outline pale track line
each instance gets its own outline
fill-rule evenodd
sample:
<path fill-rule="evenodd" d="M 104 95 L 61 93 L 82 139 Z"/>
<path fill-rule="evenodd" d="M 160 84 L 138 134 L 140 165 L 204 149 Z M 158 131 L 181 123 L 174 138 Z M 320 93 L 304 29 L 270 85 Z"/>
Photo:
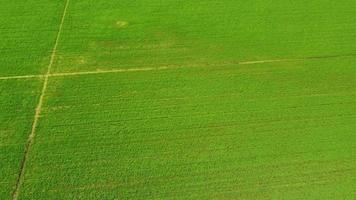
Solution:
<path fill-rule="evenodd" d="M 42 78 L 45 76 L 43 75 L 23 75 L 19 76 L 12 76 L 4 77 L 0 77 L 0 80 L 4 80 L 19 79 L 27 79 L 38 78 Z"/>
<path fill-rule="evenodd" d="M 303 58 L 305 59 L 301 58 L 299 59 L 295 58 L 297 59 L 276 59 L 266 60 L 250 61 L 242 61 L 237 64 L 242 65 L 250 65 L 259 64 L 270 63 L 287 62 L 293 62 L 298 61 L 309 60 L 311 59 Z"/>
<path fill-rule="evenodd" d="M 13 192 L 12 197 L 13 200 L 17 200 L 18 198 L 19 193 L 21 185 L 24 179 L 24 174 L 29 154 L 30 149 L 32 145 L 38 123 L 39 117 L 40 116 L 43 103 L 48 84 L 48 80 L 50 76 L 51 72 L 51 69 L 54 62 L 55 54 L 56 54 L 60 36 L 63 27 L 64 21 L 69 3 L 70 0 L 66 0 L 66 1 L 61 19 L 56 37 L 55 43 L 51 54 L 50 61 L 48 65 L 46 74 L 40 77 L 44 77 L 43 87 L 42 88 L 40 96 L 39 101 L 36 107 L 34 118 L 30 134 L 29 134 L 25 148 L 24 153 L 23 159 L 22 159 L 18 176 L 15 187 Z"/>
<path fill-rule="evenodd" d="M 175 67 L 164 66 L 160 67 L 155 67 L 137 68 L 123 69 L 105 70 L 88 71 L 78 72 L 59 73 L 50 74 L 50 77 L 55 77 L 70 76 L 81 75 L 100 74 L 115 73 L 126 72 L 130 72 L 149 71 L 154 71 L 170 69 L 179 68 L 185 68 L 183 67 Z"/>
<path fill-rule="evenodd" d="M 355 57 L 356 55 L 356 54 L 350 53 L 351 54 L 335 55 L 331 55 L 317 56 L 313 56 L 301 58 L 293 58 L 275 59 L 264 60 L 248 61 L 241 61 L 237 64 L 242 65 L 249 65 L 258 64 L 269 63 L 288 62 L 304 61 L 311 60 L 322 60 L 336 58 L 342 58 Z"/>
<path fill-rule="evenodd" d="M 204 67 L 204 64 L 196 64 L 193 66 L 170 66 L 150 67 L 136 68 L 122 69 L 102 70 L 75 72 L 51 73 L 44 75 L 28 75 L 16 76 L 0 77 L 0 80 L 22 79 L 41 78 L 48 76 L 49 77 L 56 77 L 69 76 L 82 75 L 103 74 L 112 73 L 129 72 L 152 71 L 166 70 L 170 69 L 187 68 L 191 68 Z M 223 66 L 231 64 L 240 65 L 249 65 L 269 63 L 292 62 L 311 60 L 322 60 L 336 58 L 351 57 L 355 57 L 356 54 L 348 54 L 344 55 L 318 56 L 302 58 L 286 59 L 277 59 L 263 60 L 247 61 L 243 61 L 235 62 L 210 65 L 208 66 Z M 51 58 L 51 67 L 53 63 L 53 61 Z"/>

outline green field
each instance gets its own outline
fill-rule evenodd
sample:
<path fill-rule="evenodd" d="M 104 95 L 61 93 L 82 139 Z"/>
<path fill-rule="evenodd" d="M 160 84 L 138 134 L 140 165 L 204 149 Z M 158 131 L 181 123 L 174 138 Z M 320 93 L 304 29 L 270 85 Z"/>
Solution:
<path fill-rule="evenodd" d="M 351 199 L 356 199 L 356 17 L 356 2 L 349 0 L 332 1 L 320 0 L 313 1 L 259 0 L 250 1 L 234 0 L 120 0 L 44 0 L 30 1 L 14 2 L 0 1 L 0 199 L 84 199 L 165 199 L 193 200 L 270 199 Z"/>

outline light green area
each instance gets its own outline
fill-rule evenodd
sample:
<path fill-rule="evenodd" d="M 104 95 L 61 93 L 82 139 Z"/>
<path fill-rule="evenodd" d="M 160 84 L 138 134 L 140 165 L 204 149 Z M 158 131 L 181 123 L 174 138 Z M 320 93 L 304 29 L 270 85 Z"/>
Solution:
<path fill-rule="evenodd" d="M 319 0 L 315 1 L 303 0 L 294 1 L 288 0 L 256 0 L 252 1 L 220 0 L 123 0 L 119 1 L 89 0 L 83 1 L 71 0 L 67 14 L 54 71 L 58 72 L 79 71 L 90 71 L 99 69 L 138 68 L 145 67 L 170 66 L 213 65 L 218 66 L 222 64 L 244 60 L 256 60 L 318 56 L 340 55 L 356 53 L 356 3 L 349 0 L 333 1 Z"/>
<path fill-rule="evenodd" d="M 176 69 L 150 72 L 135 72 L 99 75 L 76 76 L 61 78 L 57 77 L 50 80 L 40 125 L 38 129 L 22 188 L 21 199 L 211 199 L 355 199 L 355 174 L 356 86 L 356 70 L 352 65 L 356 59 L 330 59 L 301 62 L 278 63 L 258 65 Z"/>
<path fill-rule="evenodd" d="M 46 66 L 48 66 L 50 54 L 54 44 L 64 6 L 64 0 L 28 0 L 12 1 L 0 0 L 0 76 L 7 76 L 37 74 L 44 74 Z"/>
<path fill-rule="evenodd" d="M 215 200 L 246 199 L 356 199 L 356 66 L 356 3 L 350 0 L 333 1 L 325 0 L 308 1 L 272 0 L 237 1 L 231 0 L 47 0 L 12 2 L 0 0 L 0 77 L 18 75 L 44 74 L 54 46 L 65 4 L 69 2 L 51 73 L 57 73 L 120 69 L 151 69 L 151 71 L 130 71 L 118 73 L 50 76 L 32 146 L 27 157 L 23 180 L 19 189 L 19 199 L 84 199 L 143 199 Z M 0 80 L 0 199 L 10 199 L 20 168 L 20 164 L 43 84 L 41 78 L 18 80 Z M 258 64 L 240 65 L 240 61 L 264 61 Z"/>
<path fill-rule="evenodd" d="M 30 132 L 34 114 L 35 107 L 38 100 L 41 81 L 27 80 L 10 80 L 6 81 L 0 81 L 0 199 L 4 200 L 11 199 L 11 195 L 17 179 L 20 168 L 20 164 L 23 157 L 24 149 L 28 134 Z"/>

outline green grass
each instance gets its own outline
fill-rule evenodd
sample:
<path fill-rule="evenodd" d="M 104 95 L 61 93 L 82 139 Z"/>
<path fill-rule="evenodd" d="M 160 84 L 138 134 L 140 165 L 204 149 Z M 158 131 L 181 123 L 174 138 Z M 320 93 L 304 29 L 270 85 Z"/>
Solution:
<path fill-rule="evenodd" d="M 257 0 L 253 1 L 212 0 L 180 1 L 175 0 L 103 1 L 72 1 L 69 8 L 60 43 L 54 68 L 55 72 L 84 71 L 102 69 L 109 69 L 171 65 L 202 65 L 213 64 L 218 67 L 223 63 L 244 60 L 259 60 L 285 58 L 296 58 L 312 56 L 337 55 L 354 53 L 356 41 L 356 17 L 354 13 L 356 5 L 348 0 L 333 2 L 320 0 L 316 1 Z"/>
<path fill-rule="evenodd" d="M 7 76 L 37 74 L 43 74 L 48 64 L 50 52 L 52 50 L 55 40 L 55 36 L 58 30 L 58 25 L 64 2 L 61 0 L 41 0 L 31 1 L 23 0 L 21 1 L 1 1 L 0 4 L 0 59 L 0 76 Z"/>
<path fill-rule="evenodd" d="M 140 72 L 51 79 L 40 124 L 27 171 L 23 191 L 23 199 L 103 199 L 266 199 L 302 199 L 311 198 L 316 199 L 351 198 L 356 184 L 353 174 L 356 163 L 354 159 L 354 131 L 356 127 L 356 111 L 355 70 L 350 64 L 356 59 L 336 60 L 259 65 L 245 67 L 233 66 L 217 68 L 171 70 L 154 72 Z"/>
<path fill-rule="evenodd" d="M 0 57 L 0 77 L 16 75 L 45 74 L 59 29 L 59 38 L 51 73 L 58 75 L 49 77 L 42 104 L 33 142 L 29 149 L 22 179 L 19 185 L 19 199 L 192 199 L 355 199 L 356 171 L 356 67 L 356 18 L 354 14 L 356 3 L 349 1 L 307 1 L 257 0 L 253 1 L 211 0 L 184 1 L 172 0 L 126 0 L 118 1 L 70 0 L 65 14 L 62 30 L 59 25 L 66 1 L 41 0 L 36 2 L 0 3 L 0 31 Z M 10 199 L 15 186 L 26 141 L 32 125 L 44 80 L 37 78 L 6 80 L 0 79 L 0 199 Z M 70 72 L 89 72 L 118 69 L 145 69 L 150 71 L 125 71 L 102 74 L 59 74 Z M 241 65 L 241 61 L 264 61 L 268 62 Z"/>
<path fill-rule="evenodd" d="M 19 173 L 20 163 L 23 157 L 24 148 L 28 134 L 31 128 L 35 106 L 37 102 L 40 85 L 41 81 L 13 80 L 9 80 L 0 82 L 0 128 L 0 199 L 10 199 L 12 191 Z"/>

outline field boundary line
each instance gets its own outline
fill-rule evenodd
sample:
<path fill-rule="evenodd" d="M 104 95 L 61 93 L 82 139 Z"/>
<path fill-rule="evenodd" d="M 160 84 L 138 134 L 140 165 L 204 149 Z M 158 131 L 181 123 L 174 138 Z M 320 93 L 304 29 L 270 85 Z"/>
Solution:
<path fill-rule="evenodd" d="M 48 84 L 48 80 L 50 76 L 52 66 L 54 62 L 55 56 L 57 49 L 65 18 L 70 0 L 66 0 L 58 30 L 55 41 L 50 58 L 50 61 L 48 65 L 46 74 L 42 76 L 44 77 L 44 79 L 42 88 L 38 103 L 35 110 L 35 113 L 32 125 L 30 134 L 28 136 L 27 141 L 24 152 L 23 158 L 20 165 L 20 169 L 12 196 L 12 200 L 17 200 L 18 198 L 19 193 L 21 185 L 24 179 L 24 174 L 29 154 L 29 152 L 33 143 L 33 141 L 41 112 L 45 94 L 47 89 Z"/>
<path fill-rule="evenodd" d="M 269 63 L 288 62 L 304 61 L 311 60 L 323 60 L 335 58 L 344 58 L 355 57 L 356 55 L 356 54 L 352 53 L 348 54 L 330 55 L 314 56 L 310 56 L 302 58 L 290 58 L 272 59 L 261 60 L 241 61 L 237 63 L 240 65 L 249 65 L 258 64 Z"/>
<path fill-rule="evenodd" d="M 20 75 L 18 76 L 14 76 L 0 77 L 0 80 L 4 80 L 19 79 L 27 79 L 38 78 L 42 78 L 45 76 L 43 75 Z"/>
<path fill-rule="evenodd" d="M 99 74 L 115 73 L 126 72 L 130 72 L 149 71 L 154 71 L 171 69 L 180 68 L 190 68 L 188 67 L 178 67 L 180 66 L 172 67 L 166 66 L 163 66 L 159 67 L 152 67 L 136 68 L 122 69 L 104 70 L 86 71 L 81 72 L 77 72 L 59 73 L 54 73 L 49 75 L 49 76 L 54 77 L 73 76 L 78 75 L 82 75 Z"/>
<path fill-rule="evenodd" d="M 149 67 L 120 69 L 103 70 L 99 70 L 76 72 L 67 72 L 53 73 L 49 73 L 45 75 L 30 75 L 10 76 L 0 77 L 0 80 L 21 79 L 42 78 L 46 78 L 46 76 L 51 77 L 58 77 L 71 76 L 82 75 L 103 74 L 112 73 L 129 72 L 152 71 L 167 70 L 171 69 L 192 68 L 201 68 L 205 67 L 207 63 L 197 63 L 190 66 L 186 65 L 174 65 L 168 66 L 170 65 L 155 67 Z M 346 54 L 344 55 L 336 55 L 318 56 L 314 56 L 302 58 L 290 58 L 258 60 L 230 62 L 218 64 L 211 64 L 206 66 L 213 67 L 215 66 L 238 65 L 251 65 L 258 64 L 273 63 L 288 62 L 292 62 L 312 60 L 323 60 L 335 58 L 341 58 L 356 57 L 356 54 Z M 51 66 L 52 66 L 54 59 L 51 58 Z"/>
<path fill-rule="evenodd" d="M 304 58 L 306 59 L 300 58 L 301 59 L 295 58 L 297 59 L 278 59 L 264 60 L 248 61 L 242 61 L 237 64 L 242 65 L 248 65 L 259 64 L 270 63 L 287 62 L 301 61 L 306 60 L 310 60 L 312 59 L 308 59 Z"/>

